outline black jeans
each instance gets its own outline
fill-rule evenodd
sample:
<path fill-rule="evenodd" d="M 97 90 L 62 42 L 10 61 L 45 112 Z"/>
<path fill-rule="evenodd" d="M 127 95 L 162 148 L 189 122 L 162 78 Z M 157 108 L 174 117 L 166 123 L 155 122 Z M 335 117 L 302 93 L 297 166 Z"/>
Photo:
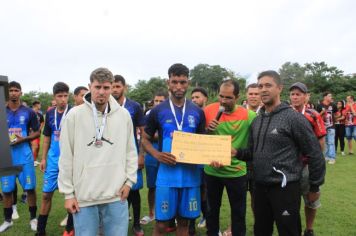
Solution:
<path fill-rule="evenodd" d="M 231 230 L 233 236 L 246 236 L 246 219 L 245 221 L 246 213 L 246 176 L 237 177 L 233 178 L 225 178 L 217 177 L 206 174 L 207 195 L 208 208 L 206 222 L 207 220 L 207 235 L 211 236 L 215 236 L 219 234 L 220 227 L 219 222 L 220 210 L 223 191 L 225 186 L 227 191 L 231 210 Z"/>
<path fill-rule="evenodd" d="M 273 225 L 275 220 L 277 227 L 279 236 L 301 236 L 301 229 L 300 208 L 301 200 L 300 183 L 299 182 L 289 182 L 286 187 L 282 188 L 280 184 L 276 184 L 271 186 L 262 185 L 255 182 L 254 200 L 255 206 L 255 215 L 254 236 L 271 236 L 273 232 Z"/>
<path fill-rule="evenodd" d="M 342 152 L 344 151 L 345 143 L 345 125 L 343 124 L 335 124 L 335 152 L 337 151 L 338 143 L 338 139 L 340 142 L 340 151 Z"/>

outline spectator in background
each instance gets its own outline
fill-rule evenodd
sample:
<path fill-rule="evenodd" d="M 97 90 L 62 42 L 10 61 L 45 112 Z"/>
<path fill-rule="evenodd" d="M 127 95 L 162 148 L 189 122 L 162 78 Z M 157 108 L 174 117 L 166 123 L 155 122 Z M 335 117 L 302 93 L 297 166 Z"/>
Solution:
<path fill-rule="evenodd" d="M 193 89 L 191 93 L 191 98 L 192 102 L 199 106 L 200 108 L 204 108 L 205 107 L 208 100 L 208 94 L 206 90 L 204 88 L 200 87 L 197 87 Z"/>
<path fill-rule="evenodd" d="M 329 161 L 327 162 L 330 164 L 335 164 L 336 160 L 335 141 L 335 128 L 334 121 L 335 123 L 334 116 L 336 111 L 337 113 L 337 109 L 335 105 L 334 103 L 333 105 L 333 98 L 331 93 L 326 91 L 323 95 L 323 99 L 316 109 L 323 118 L 324 123 L 327 131 L 327 134 L 325 142 L 325 159 Z"/>
<path fill-rule="evenodd" d="M 356 104 L 354 101 L 354 96 L 352 95 L 348 95 L 350 96 L 347 96 L 346 115 L 345 128 L 346 137 L 348 141 L 349 153 L 349 155 L 353 155 L 352 140 L 353 138 L 356 142 Z"/>
<path fill-rule="evenodd" d="M 85 94 L 86 93 L 88 92 L 88 88 L 87 88 L 83 86 L 81 86 L 77 87 L 74 91 L 74 100 L 75 106 L 76 106 L 80 105 L 84 103 L 83 98 Z"/>
<path fill-rule="evenodd" d="M 340 143 L 340 147 L 341 155 L 344 156 L 345 156 L 344 150 L 345 144 L 345 126 L 346 112 L 347 112 L 345 108 L 344 101 L 343 102 L 342 100 L 337 102 L 337 112 L 335 112 L 335 151 L 337 151 L 338 143 L 339 141 Z"/>

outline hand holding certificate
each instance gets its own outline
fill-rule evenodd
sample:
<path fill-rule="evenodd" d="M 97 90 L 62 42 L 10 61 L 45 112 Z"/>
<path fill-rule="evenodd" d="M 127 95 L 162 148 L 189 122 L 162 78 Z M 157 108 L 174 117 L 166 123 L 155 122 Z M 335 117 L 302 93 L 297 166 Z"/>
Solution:
<path fill-rule="evenodd" d="M 209 164 L 214 161 L 219 162 L 224 165 L 231 165 L 231 136 L 215 135 L 207 135 L 188 133 L 177 131 L 175 131 L 173 135 L 172 149 L 171 152 L 176 158 L 177 163 L 178 162 L 194 164 Z"/>

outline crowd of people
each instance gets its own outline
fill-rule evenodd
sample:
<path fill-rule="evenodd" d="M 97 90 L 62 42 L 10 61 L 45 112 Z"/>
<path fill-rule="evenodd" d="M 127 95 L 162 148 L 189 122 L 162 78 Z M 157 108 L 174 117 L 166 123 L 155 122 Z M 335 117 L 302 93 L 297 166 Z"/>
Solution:
<path fill-rule="evenodd" d="M 151 106 L 144 112 L 140 104 L 126 97 L 126 81 L 122 75 L 114 75 L 107 68 L 98 68 L 90 74 L 89 87 L 79 86 L 74 91 L 74 106 L 69 105 L 70 88 L 65 82 L 56 82 L 53 87 L 53 103 L 44 116 L 40 112 L 41 104 L 36 100 L 30 109 L 21 103 L 22 88 L 19 82 L 9 82 L 9 98 L 6 109 L 13 164 L 22 166 L 22 171 L 19 175 L 0 177 L 3 194 L 4 221 L 0 226 L 0 233 L 9 230 L 19 216 L 16 208 L 17 196 L 16 177 L 22 187 L 29 207 L 31 229 L 38 235 L 45 235 L 54 192 L 58 189 L 64 196 L 67 213 L 63 223 L 66 227 L 63 236 L 128 235 L 129 209 L 132 205 L 132 233 L 137 236 L 145 235 L 142 225 L 155 221 L 153 235 L 163 235 L 175 231 L 177 235 L 196 235 L 196 227 L 205 228 L 207 235 L 246 235 L 246 218 L 247 192 L 250 192 L 255 235 L 272 235 L 275 223 L 279 235 L 314 236 L 313 226 L 317 210 L 320 206 L 320 188 L 325 178 L 325 161 L 334 165 L 339 142 L 341 155 L 345 156 L 345 136 L 348 143 L 348 154 L 353 155 L 352 144 L 356 137 L 356 104 L 351 93 L 347 98 L 334 104 L 331 92 L 324 92 L 322 101 L 313 109 L 310 104 L 310 94 L 305 84 L 297 82 L 289 87 L 290 97 L 288 103 L 281 100 L 283 84 L 278 73 L 274 71 L 264 71 L 259 74 L 256 82 L 246 88 L 246 102 L 242 105 L 237 104 L 240 97 L 239 83 L 231 79 L 222 80 L 216 103 L 208 103 L 208 90 L 200 87 L 193 88 L 188 97 L 189 79 L 189 70 L 184 64 L 173 64 L 168 70 L 167 91 L 157 91 L 153 96 Z M 180 163 L 171 152 L 174 131 L 178 131 L 206 135 L 231 135 L 231 163 L 226 165 L 214 160 L 208 165 Z M 231 215 L 228 229 L 222 230 L 220 226 L 220 213 L 223 191 L 226 187 Z M 38 164 L 43 174 L 43 183 L 40 210 L 37 216 L 35 168 Z M 143 169 L 145 169 L 148 192 L 148 215 L 141 217 L 141 200 L 140 190 L 144 186 Z M 301 199 L 303 199 L 306 219 L 304 233 L 302 229 L 300 213 Z M 42 159 L 38 161 L 41 132 L 43 134 Z"/>

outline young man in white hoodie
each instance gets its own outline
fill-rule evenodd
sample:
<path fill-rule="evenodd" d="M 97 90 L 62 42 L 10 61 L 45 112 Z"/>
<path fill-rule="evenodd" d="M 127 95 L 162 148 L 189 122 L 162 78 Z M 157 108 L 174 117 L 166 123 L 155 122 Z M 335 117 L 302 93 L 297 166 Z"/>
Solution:
<path fill-rule="evenodd" d="M 61 155 L 59 162 L 59 176 L 58 181 L 59 189 L 65 196 L 65 208 L 73 214 L 75 232 L 76 236 L 95 236 L 98 230 L 100 216 L 105 235 L 127 235 L 128 225 L 128 208 L 126 199 L 132 185 L 136 182 L 137 168 L 137 154 L 134 139 L 134 133 L 130 115 L 127 110 L 121 107 L 111 95 L 113 75 L 107 68 L 98 68 L 91 73 L 89 86 L 90 92 L 85 95 L 83 104 L 72 109 L 68 114 L 63 124 L 60 140 Z"/>

